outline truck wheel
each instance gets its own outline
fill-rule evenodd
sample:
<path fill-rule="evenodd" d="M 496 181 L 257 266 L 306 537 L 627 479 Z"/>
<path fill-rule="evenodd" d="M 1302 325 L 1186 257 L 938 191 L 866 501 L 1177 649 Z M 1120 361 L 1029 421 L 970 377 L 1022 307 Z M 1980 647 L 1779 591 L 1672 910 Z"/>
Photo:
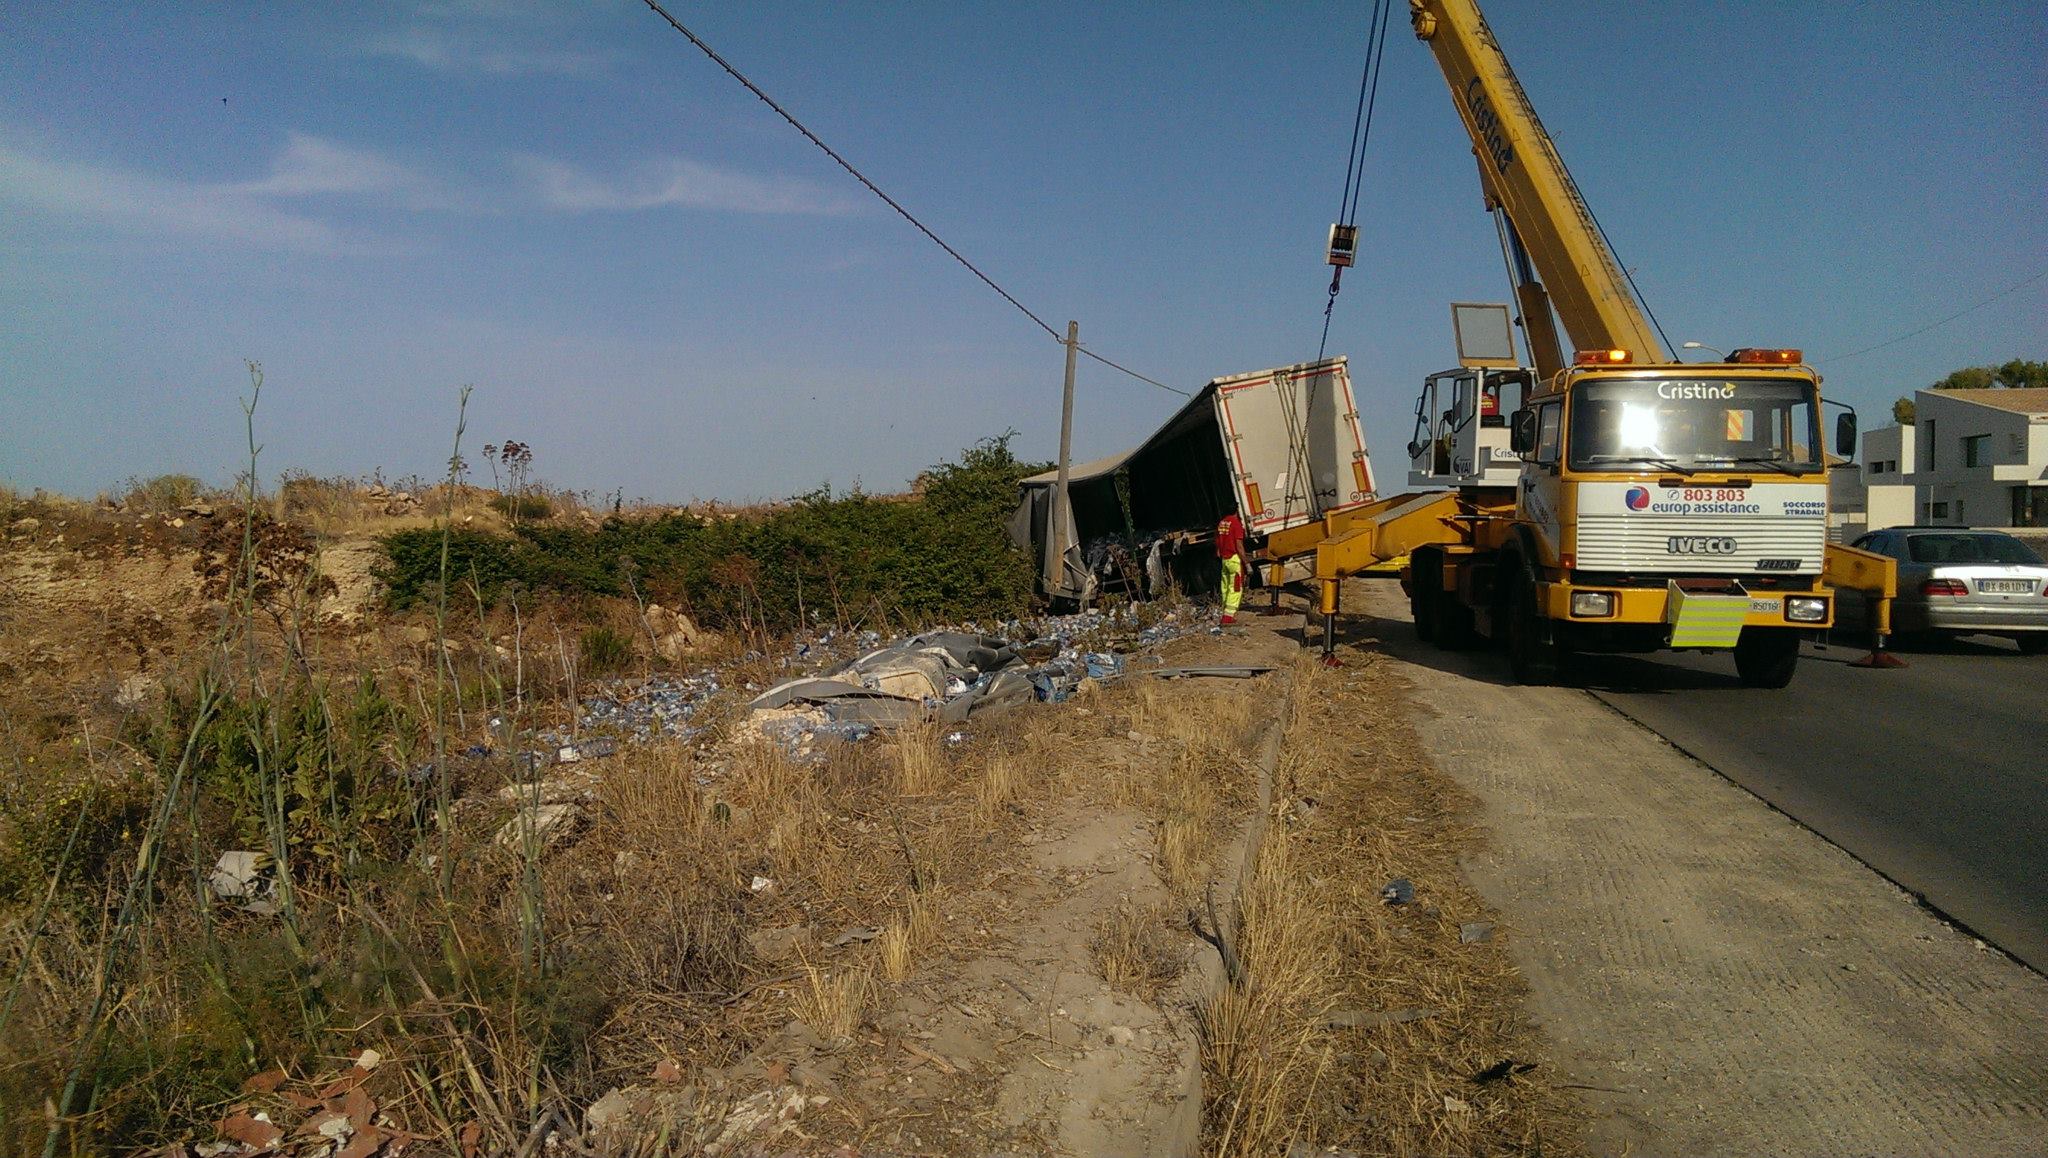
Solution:
<path fill-rule="evenodd" d="M 1436 621 L 1435 604 L 1438 600 L 1440 585 L 1440 563 L 1433 553 L 1418 553 L 1413 558 L 1408 579 L 1411 616 L 1416 636 L 1420 641 L 1429 642 L 1435 637 Z"/>
<path fill-rule="evenodd" d="M 2048 652 L 2048 633 L 2037 632 L 2018 635 L 2013 638 L 2020 653 L 2024 655 L 2038 655 Z"/>
<path fill-rule="evenodd" d="M 1542 623 L 1538 614 L 1533 583 L 1523 580 L 1517 582 L 1511 596 L 1507 628 L 1507 650 L 1511 671 L 1519 683 L 1532 686 L 1548 686 L 1558 682 L 1560 674 L 1560 655 L 1558 645 L 1542 640 Z"/>
<path fill-rule="evenodd" d="M 1734 659 L 1738 674 L 1743 684 L 1751 687 L 1779 689 L 1789 685 L 1795 672 L 1799 655 L 1800 633 L 1791 629 L 1751 628 L 1742 631 L 1734 650 Z"/>
<path fill-rule="evenodd" d="M 1472 610 L 1455 595 L 1438 590 L 1433 597 L 1435 624 L 1433 634 L 1438 647 L 1445 650 L 1464 650 L 1473 647 L 1478 641 Z"/>

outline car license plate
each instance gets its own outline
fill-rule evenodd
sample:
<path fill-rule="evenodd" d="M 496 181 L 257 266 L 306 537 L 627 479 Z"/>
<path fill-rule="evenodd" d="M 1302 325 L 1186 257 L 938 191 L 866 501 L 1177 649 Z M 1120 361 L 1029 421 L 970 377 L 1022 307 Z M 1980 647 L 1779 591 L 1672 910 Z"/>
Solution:
<path fill-rule="evenodd" d="M 2032 594 L 2034 584 L 2028 580 L 1979 580 L 1978 587 L 1980 592 L 1996 594 Z"/>
<path fill-rule="evenodd" d="M 1769 615 L 1777 615 L 1781 613 L 1782 605 L 1782 598 L 1774 597 L 1768 598 L 1751 598 L 1749 606 L 1750 613 Z"/>

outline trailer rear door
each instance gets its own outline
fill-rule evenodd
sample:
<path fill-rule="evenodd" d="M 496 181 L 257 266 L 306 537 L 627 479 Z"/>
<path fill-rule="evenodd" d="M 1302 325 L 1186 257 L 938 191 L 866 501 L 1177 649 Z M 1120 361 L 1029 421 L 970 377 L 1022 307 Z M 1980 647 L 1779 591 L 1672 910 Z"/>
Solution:
<path fill-rule="evenodd" d="M 1306 523 L 1374 500 L 1374 482 L 1344 358 L 1336 358 L 1219 379 L 1214 382 L 1219 432 L 1235 478 L 1237 502 L 1248 529 L 1265 534 Z"/>

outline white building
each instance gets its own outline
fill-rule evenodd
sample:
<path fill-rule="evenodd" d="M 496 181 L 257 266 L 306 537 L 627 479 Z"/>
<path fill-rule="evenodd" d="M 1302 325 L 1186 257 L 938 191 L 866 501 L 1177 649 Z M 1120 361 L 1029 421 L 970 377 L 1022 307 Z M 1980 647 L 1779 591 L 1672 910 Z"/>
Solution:
<path fill-rule="evenodd" d="M 1865 530 L 1912 523 L 1983 527 L 2048 527 L 2048 388 L 2022 389 L 1987 388 L 1970 390 L 1919 390 L 1914 397 L 1916 424 L 1867 431 L 1862 438 L 1862 471 L 1837 474 L 1844 484 L 1836 497 L 1845 521 L 1839 533 L 1846 540 Z"/>

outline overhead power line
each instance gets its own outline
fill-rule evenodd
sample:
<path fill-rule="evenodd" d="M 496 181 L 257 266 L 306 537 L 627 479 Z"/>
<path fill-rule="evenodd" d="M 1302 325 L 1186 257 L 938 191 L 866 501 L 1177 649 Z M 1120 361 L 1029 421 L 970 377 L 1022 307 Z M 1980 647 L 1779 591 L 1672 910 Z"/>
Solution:
<path fill-rule="evenodd" d="M 795 117 L 708 44 L 673 16 L 656 0 L 643 0 L 650 9 L 686 38 L 731 77 L 740 83 L 911 225 L 1046 333 L 1064 343 L 1062 335 L 922 222 Z M 1080 346 L 1079 353 L 1140 381 L 1185 397 L 1188 393 L 1131 370 Z"/>
<path fill-rule="evenodd" d="M 2048 270 L 2044 270 L 2003 290 L 1984 298 L 1965 308 L 1899 336 L 1843 354 L 1817 361 L 1813 364 L 1829 364 L 1856 357 L 1906 341 L 1953 321 L 2048 277 Z"/>

